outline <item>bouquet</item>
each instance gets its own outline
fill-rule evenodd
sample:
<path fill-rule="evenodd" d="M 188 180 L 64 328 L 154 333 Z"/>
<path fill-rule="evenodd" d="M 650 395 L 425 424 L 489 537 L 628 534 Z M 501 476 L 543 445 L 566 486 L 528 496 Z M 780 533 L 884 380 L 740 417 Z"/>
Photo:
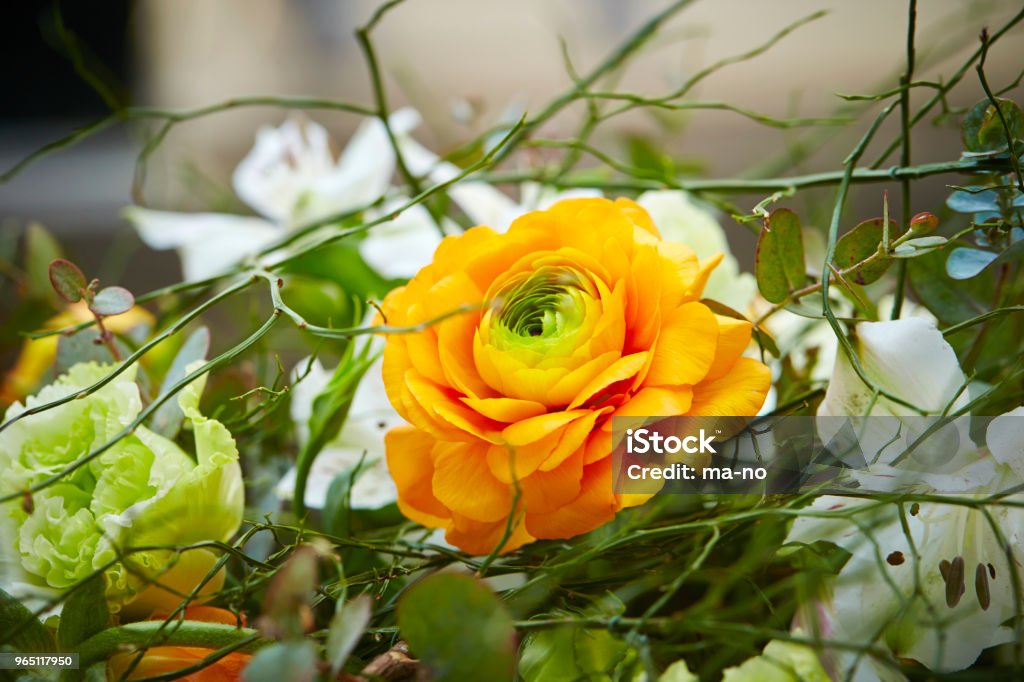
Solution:
<path fill-rule="evenodd" d="M 1024 12 L 956 15 L 968 51 L 959 65 L 935 64 L 917 20 L 933 8 L 908 0 L 906 20 L 905 62 L 873 93 L 840 95 L 833 116 L 783 118 L 695 95 L 701 84 L 764 55 L 826 15 L 817 11 L 725 59 L 693 69 L 666 93 L 630 90 L 627 68 L 687 20 L 686 0 L 662 7 L 586 71 L 566 57 L 569 86 L 543 105 L 492 118 L 479 113 L 464 140 L 429 144 L 432 117 L 393 101 L 374 35 L 404 4 L 384 2 L 357 32 L 372 90 L 369 102 L 259 95 L 178 110 L 117 103 L 109 116 L 51 142 L 6 171 L 4 181 L 106 127 L 125 124 L 141 134 L 134 198 L 121 217 L 148 250 L 174 253 L 182 278 L 139 289 L 93 268 L 35 222 L 4 250 L 3 418 L 0 433 L 0 677 L 39 680 L 626 680 L 631 682 L 1024 679 L 1024 366 L 1024 121 L 1015 80 L 996 80 L 992 66 L 1012 58 Z M 272 109 L 231 176 L 230 200 L 194 211 L 150 205 L 144 193 L 147 162 L 180 123 L 250 106 Z M 786 132 L 777 155 L 730 177 L 713 177 L 670 141 L 705 110 Z M 924 128 L 959 145 L 959 155 L 938 160 L 914 143 Z M 326 113 L 343 111 L 358 123 L 338 154 Z M 656 135 L 623 132 L 617 121 L 640 114 L 660 127 Z M 57 7 L 55 15 L 71 55 L 81 54 Z M 87 80 L 105 92 L 101 76 L 79 63 Z"/>

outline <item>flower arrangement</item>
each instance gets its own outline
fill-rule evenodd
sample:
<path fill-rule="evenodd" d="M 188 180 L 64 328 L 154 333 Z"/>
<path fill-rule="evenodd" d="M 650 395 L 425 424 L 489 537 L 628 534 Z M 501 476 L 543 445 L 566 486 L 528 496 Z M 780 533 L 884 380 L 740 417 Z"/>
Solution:
<path fill-rule="evenodd" d="M 796 681 L 1020 678 L 1024 669 L 1022 300 L 1024 116 L 1013 95 L 1021 80 L 994 84 L 989 69 L 1024 18 L 1022 11 L 980 32 L 980 43 L 959 67 L 934 82 L 916 75 L 918 2 L 910 0 L 903 74 L 878 94 L 847 96 L 837 116 L 780 119 L 722 102 L 696 100 L 693 87 L 728 66 L 755 59 L 822 13 L 797 21 L 763 44 L 701 70 L 668 95 L 638 94 L 618 85 L 622 71 L 689 3 L 678 0 L 651 17 L 589 72 L 575 72 L 567 92 L 513 120 L 493 120 L 475 137 L 438 153 L 423 143 L 428 127 L 414 108 L 392 108 L 371 35 L 402 2 L 385 2 L 357 34 L 371 76 L 372 105 L 314 98 L 240 97 L 192 111 L 126 107 L 29 157 L 4 173 L 7 182 L 29 164 L 114 122 L 161 122 L 139 156 L 140 170 L 174 124 L 257 104 L 291 110 L 279 125 L 262 127 L 232 175 L 231 200 L 245 212 L 157 210 L 138 192 L 122 216 L 149 249 L 176 252 L 182 280 L 138 293 L 90 277 L 39 224 L 26 229 L 18 256 L 0 260 L 18 298 L 0 348 L 11 361 L 0 391 L 6 410 L 0 429 L 0 653 L 35 662 L 49 654 L 77 654 L 75 671 L 21 665 L 25 679 L 466 680 Z M 723 111 L 806 136 L 770 164 L 731 178 L 696 177 L 656 139 L 627 139 L 628 161 L 594 132 L 630 110 L 668 115 L 683 109 Z M 937 133 L 960 140 L 960 158 L 917 164 L 910 142 L 932 113 L 941 113 Z M 682 445 L 657 463 L 639 458 L 630 440 L 639 429 L 666 429 Z M 328 109 L 362 117 L 340 155 L 319 115 Z M 801 172 L 810 145 L 826 139 L 849 148 L 822 172 Z M 552 123 L 578 103 L 582 114 L 573 134 Z M 969 102 L 962 86 L 973 72 L 984 96 Z M 621 487 L 634 468 L 646 472 L 643 490 Z"/>

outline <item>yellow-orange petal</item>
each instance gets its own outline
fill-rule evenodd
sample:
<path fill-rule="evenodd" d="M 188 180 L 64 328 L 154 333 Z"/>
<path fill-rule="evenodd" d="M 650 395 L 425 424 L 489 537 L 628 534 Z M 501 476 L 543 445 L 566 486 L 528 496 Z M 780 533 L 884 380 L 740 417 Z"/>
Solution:
<path fill-rule="evenodd" d="M 675 386 L 696 384 L 706 376 L 715 357 L 719 328 L 716 318 L 709 308 L 701 303 L 691 301 L 667 313 L 656 343 L 652 361 L 644 382 L 647 386 Z"/>
<path fill-rule="evenodd" d="M 533 401 L 510 398 L 474 398 L 464 397 L 460 400 L 469 407 L 489 419 L 506 423 L 518 422 L 545 413 L 547 408 L 543 404 Z"/>
<path fill-rule="evenodd" d="M 413 370 L 408 370 L 405 375 L 405 382 L 415 401 L 420 406 L 439 423 L 440 429 L 455 429 L 485 441 L 498 442 L 498 431 L 499 425 L 461 403 L 455 392 L 437 385 L 424 378 Z"/>
<path fill-rule="evenodd" d="M 763 404 L 770 386 L 770 371 L 768 367 L 754 359 L 741 357 L 725 375 L 717 379 L 699 384 L 693 388 L 693 404 L 688 414 L 694 416 L 755 416 Z"/>
<path fill-rule="evenodd" d="M 575 409 L 594 398 L 603 391 L 618 382 L 633 378 L 647 363 L 649 356 L 649 352 L 639 352 L 619 358 L 595 377 L 580 390 L 567 409 Z"/>
<path fill-rule="evenodd" d="M 453 512 L 480 522 L 495 522 L 507 517 L 511 511 L 513 496 L 511 486 L 500 481 L 492 474 L 487 459 L 489 445 L 481 442 L 439 442 L 433 448 L 434 469 L 432 484 L 433 492 L 438 501 Z"/>
<path fill-rule="evenodd" d="M 687 386 L 677 387 L 644 387 L 639 391 L 627 402 L 614 412 L 614 417 L 639 416 L 674 416 L 686 414 L 691 411 L 694 390 Z"/>
<path fill-rule="evenodd" d="M 523 503 L 527 513 L 538 514 L 553 512 L 569 503 L 579 495 L 583 471 L 584 452 L 581 446 L 560 462 L 557 466 L 547 471 L 537 470 L 520 482 Z"/>
<path fill-rule="evenodd" d="M 489 554 L 502 540 L 508 528 L 507 520 L 488 523 L 453 514 L 452 520 L 446 528 L 446 540 L 469 554 L 480 555 Z M 511 533 L 499 549 L 499 553 L 508 553 L 534 540 L 521 520 L 513 525 Z"/>
<path fill-rule="evenodd" d="M 611 458 L 605 458 L 584 468 L 580 493 L 574 500 L 555 511 L 542 514 L 531 514 L 528 509 L 524 519 L 528 533 L 537 538 L 550 539 L 569 538 L 592 530 L 610 521 L 618 508 L 617 501 L 612 493 Z"/>
<path fill-rule="evenodd" d="M 720 315 L 716 315 L 719 330 L 714 361 L 707 373 L 706 380 L 713 380 L 723 376 L 730 370 L 749 345 L 752 333 L 752 326 L 750 322 Z"/>
<path fill-rule="evenodd" d="M 450 511 L 433 495 L 432 484 L 434 466 L 431 453 L 436 441 L 428 433 L 411 426 L 401 426 L 390 429 L 385 436 L 386 457 L 389 469 L 398 491 L 398 507 L 407 517 L 428 527 L 444 527 L 450 519 Z"/>

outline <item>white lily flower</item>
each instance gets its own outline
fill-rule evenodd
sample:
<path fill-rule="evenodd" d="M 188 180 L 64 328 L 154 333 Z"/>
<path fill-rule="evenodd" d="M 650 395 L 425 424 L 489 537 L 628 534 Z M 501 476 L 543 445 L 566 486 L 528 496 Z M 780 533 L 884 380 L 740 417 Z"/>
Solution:
<path fill-rule="evenodd" d="M 310 471 L 305 492 L 306 507 L 323 510 L 331 483 L 337 475 L 352 470 L 362 461 L 361 467 L 352 490 L 350 503 L 353 508 L 374 509 L 396 502 L 397 490 L 388 470 L 385 458 L 384 435 L 389 429 L 404 423 L 389 403 L 383 384 L 381 360 L 379 358 L 367 371 L 356 389 L 348 416 L 336 438 L 325 446 L 316 457 Z M 307 425 L 316 396 L 323 391 L 333 374 L 314 359 L 311 367 L 307 358 L 297 363 L 295 373 L 301 375 L 309 365 L 309 373 L 293 387 L 291 403 L 291 418 L 297 427 L 300 445 L 304 444 L 309 436 Z M 296 471 L 294 466 L 274 488 L 280 499 L 291 500 L 294 493 Z"/>
<path fill-rule="evenodd" d="M 970 666 L 984 649 L 1011 640 L 1014 632 L 1002 624 L 1024 610 L 1013 588 L 1013 574 L 1021 559 L 1013 554 L 1024 540 L 1024 508 L 1005 506 L 976 507 L 940 502 L 924 502 L 903 508 L 865 498 L 821 496 L 809 508 L 820 515 L 799 517 L 786 540 L 795 543 L 832 542 L 852 554 L 832 584 L 832 603 L 826 610 L 827 628 L 839 640 L 884 645 L 897 657 L 914 659 L 938 672 L 956 671 Z M 966 403 L 965 380 L 954 352 L 929 319 L 913 318 L 858 325 L 858 350 L 865 372 L 885 390 L 934 414 Z M 965 426 L 955 435 L 962 444 L 931 468 L 916 473 L 913 488 L 924 493 L 955 492 L 966 498 L 1002 493 L 1024 483 L 1024 463 L 1019 444 L 1024 441 L 1024 408 L 1019 408 L 989 423 L 984 446 L 971 443 Z M 869 433 L 861 442 L 870 463 L 866 472 L 855 474 L 868 489 L 905 470 L 894 459 L 903 449 L 878 446 L 891 438 L 892 425 L 911 410 L 881 397 L 873 402 L 871 392 L 856 375 L 844 354 L 839 354 L 835 376 L 819 409 L 819 416 L 870 415 L 889 419 L 867 420 L 887 433 Z M 936 445 L 924 449 L 924 456 L 938 456 Z M 846 665 L 852 666 L 855 659 L 843 655 Z M 1016 494 L 1010 497 L 1019 502 L 1024 495 Z"/>
<path fill-rule="evenodd" d="M 704 296 L 722 303 L 742 313 L 747 313 L 757 291 L 756 281 L 751 273 L 740 273 L 739 263 L 732 254 L 724 231 L 712 211 L 699 203 L 687 192 L 675 190 L 648 191 L 638 197 L 637 202 L 649 213 L 665 239 L 684 243 L 692 247 L 699 259 L 704 260 L 719 253 L 723 254 L 723 259 L 710 276 L 704 290 Z"/>
<path fill-rule="evenodd" d="M 147 245 L 157 250 L 178 249 L 185 280 L 192 281 L 215 276 L 238 262 L 253 256 L 291 230 L 329 217 L 365 207 L 382 198 L 388 190 L 395 170 L 395 154 L 382 121 L 373 117 L 360 126 L 337 161 L 333 158 L 326 129 L 315 123 L 289 120 L 277 128 L 265 127 L 258 132 L 255 145 L 234 171 L 233 185 L 237 195 L 259 215 L 254 217 L 214 213 L 182 213 L 130 207 L 124 213 Z M 372 228 L 359 247 L 376 255 L 382 248 L 374 242 L 385 240 L 392 255 L 420 251 L 429 245 L 431 253 L 442 237 L 425 211 L 407 211 L 397 231 L 393 226 L 383 238 Z M 402 259 L 384 259 L 371 255 L 372 262 L 385 277 L 408 277 L 415 273 Z M 388 122 L 396 134 L 406 136 L 409 128 L 418 122 L 418 115 L 407 109 L 394 112 Z M 368 221 L 385 214 L 396 207 L 394 203 L 366 213 Z"/>

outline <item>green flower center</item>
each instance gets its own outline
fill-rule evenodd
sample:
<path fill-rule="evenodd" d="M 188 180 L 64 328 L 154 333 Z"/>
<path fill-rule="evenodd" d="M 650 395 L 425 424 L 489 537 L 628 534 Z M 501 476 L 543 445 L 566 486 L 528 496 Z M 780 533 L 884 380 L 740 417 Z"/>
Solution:
<path fill-rule="evenodd" d="M 514 277 L 504 284 L 492 299 L 494 307 L 491 320 L 496 338 L 503 345 L 525 345 L 547 344 L 564 339 L 580 328 L 587 308 L 586 300 L 590 295 L 584 278 L 575 270 L 562 266 L 542 266 L 536 270 Z"/>

